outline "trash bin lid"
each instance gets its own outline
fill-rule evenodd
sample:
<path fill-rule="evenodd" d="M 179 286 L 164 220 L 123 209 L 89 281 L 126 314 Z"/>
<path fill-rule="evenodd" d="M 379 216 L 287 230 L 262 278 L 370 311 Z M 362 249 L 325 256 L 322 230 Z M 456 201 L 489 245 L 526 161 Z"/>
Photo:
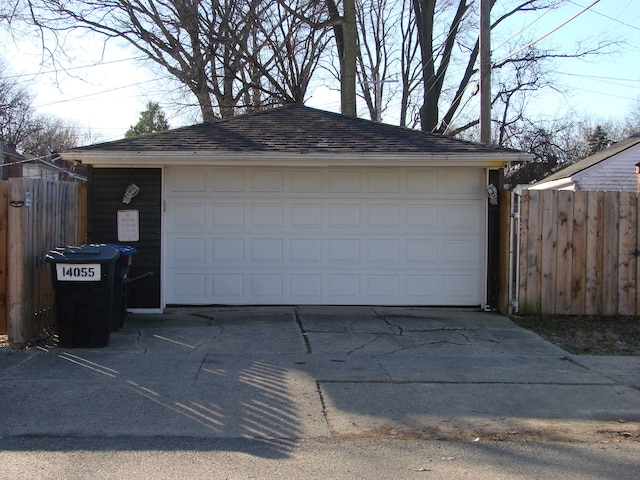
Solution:
<path fill-rule="evenodd" d="M 115 249 L 106 245 L 96 244 L 84 244 L 86 245 L 61 247 L 51 250 L 45 257 L 46 261 L 53 263 L 83 263 L 87 262 L 100 263 L 104 263 L 115 262 L 120 256 L 119 252 Z"/>
<path fill-rule="evenodd" d="M 137 253 L 137 249 L 134 247 L 126 245 L 114 244 L 106 244 L 106 246 L 116 249 L 120 255 L 121 256 L 128 256 L 133 255 Z"/>

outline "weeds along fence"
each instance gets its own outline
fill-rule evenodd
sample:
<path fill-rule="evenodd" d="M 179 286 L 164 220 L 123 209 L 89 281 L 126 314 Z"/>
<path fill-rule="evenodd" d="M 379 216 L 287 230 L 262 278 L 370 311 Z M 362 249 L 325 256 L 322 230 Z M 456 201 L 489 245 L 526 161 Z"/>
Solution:
<path fill-rule="evenodd" d="M 45 261 L 45 255 L 53 248 L 66 245 L 83 243 L 86 236 L 86 184 L 23 178 L 12 178 L 6 181 L 0 181 L 0 334 L 8 334 L 9 342 L 15 346 L 24 345 L 41 331 L 55 322 L 54 297 L 50 268 Z"/>
<path fill-rule="evenodd" d="M 511 253 L 510 260 L 510 306 L 523 314 L 585 315 L 640 315 L 640 291 L 638 287 L 640 278 L 638 240 L 640 234 L 638 220 L 640 200 L 635 192 L 589 191 L 529 191 L 506 197 L 512 226 L 509 244 Z"/>

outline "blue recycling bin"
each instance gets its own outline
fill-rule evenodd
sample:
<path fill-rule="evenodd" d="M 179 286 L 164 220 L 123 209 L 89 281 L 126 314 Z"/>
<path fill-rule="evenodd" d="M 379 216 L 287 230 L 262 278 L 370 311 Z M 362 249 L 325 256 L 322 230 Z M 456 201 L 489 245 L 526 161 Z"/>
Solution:
<path fill-rule="evenodd" d="M 112 332 L 116 331 L 123 326 L 127 313 L 127 306 L 128 290 L 127 286 L 128 280 L 128 276 L 133 257 L 137 252 L 136 248 L 131 246 L 116 244 L 106 244 L 106 246 L 115 249 L 120 255 L 115 265 L 114 286 L 113 304 L 111 328 Z"/>
<path fill-rule="evenodd" d="M 78 246 L 70 246 L 53 249 L 44 258 L 51 266 L 56 303 L 56 319 L 60 346 L 71 348 L 96 348 L 109 346 L 113 305 L 116 262 L 120 256 L 117 250 L 105 245 L 90 244 Z"/>

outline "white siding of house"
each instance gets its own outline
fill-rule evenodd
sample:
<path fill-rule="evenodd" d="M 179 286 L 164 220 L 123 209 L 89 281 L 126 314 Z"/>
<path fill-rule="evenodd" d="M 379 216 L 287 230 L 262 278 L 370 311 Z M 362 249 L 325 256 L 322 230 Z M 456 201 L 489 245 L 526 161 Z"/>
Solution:
<path fill-rule="evenodd" d="M 572 178 L 578 186 L 579 190 L 637 191 L 637 179 L 635 165 L 640 162 L 640 145 L 636 145 L 572 176 Z"/>

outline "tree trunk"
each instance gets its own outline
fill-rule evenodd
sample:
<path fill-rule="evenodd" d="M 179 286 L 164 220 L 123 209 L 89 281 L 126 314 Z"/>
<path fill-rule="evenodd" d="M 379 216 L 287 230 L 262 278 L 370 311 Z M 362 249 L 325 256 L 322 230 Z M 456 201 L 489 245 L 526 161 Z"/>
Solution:
<path fill-rule="evenodd" d="M 437 102 L 438 98 L 435 94 L 434 89 L 436 81 L 433 46 L 433 26 L 436 0 L 413 0 L 414 8 L 418 30 L 418 36 L 421 49 L 422 70 L 424 90 L 423 99 L 423 104 L 420 108 L 421 130 L 429 132 L 434 131 L 438 123 L 438 106 Z"/>

